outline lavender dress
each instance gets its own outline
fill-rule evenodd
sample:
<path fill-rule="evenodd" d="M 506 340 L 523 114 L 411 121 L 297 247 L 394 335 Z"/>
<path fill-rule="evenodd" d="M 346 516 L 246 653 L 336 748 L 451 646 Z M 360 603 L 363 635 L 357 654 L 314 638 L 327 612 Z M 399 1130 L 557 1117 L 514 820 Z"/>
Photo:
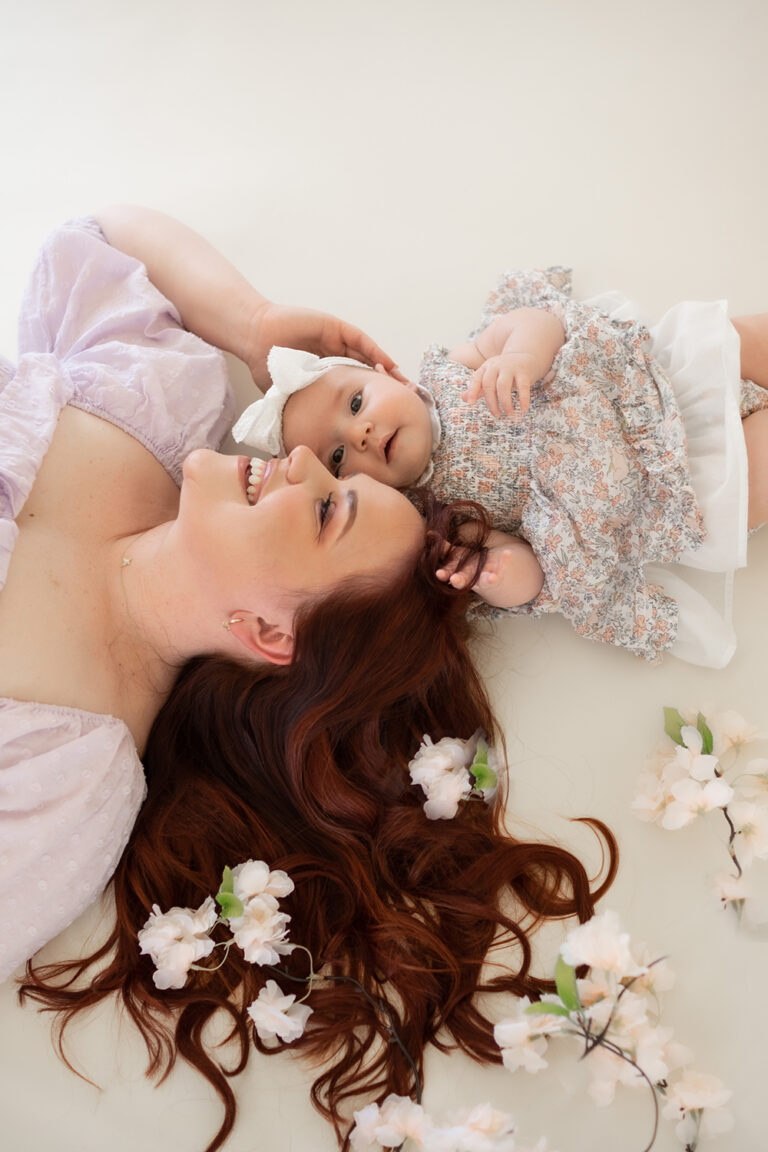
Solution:
<path fill-rule="evenodd" d="M 40 255 L 27 290 L 20 319 L 18 366 L 0 358 L 0 590 L 4 587 L 18 531 L 15 521 L 29 494 L 64 405 L 69 404 L 109 420 L 139 440 L 180 484 L 182 459 L 196 447 L 218 447 L 232 420 L 232 401 L 223 355 L 183 329 L 176 309 L 149 283 L 144 266 L 107 244 L 95 220 L 67 223 L 49 238 Z M 146 791 L 142 766 L 127 726 L 117 718 L 49 704 L 0 698 L 0 981 L 6 979 L 18 965 L 76 918 L 104 888 L 123 850 Z"/>

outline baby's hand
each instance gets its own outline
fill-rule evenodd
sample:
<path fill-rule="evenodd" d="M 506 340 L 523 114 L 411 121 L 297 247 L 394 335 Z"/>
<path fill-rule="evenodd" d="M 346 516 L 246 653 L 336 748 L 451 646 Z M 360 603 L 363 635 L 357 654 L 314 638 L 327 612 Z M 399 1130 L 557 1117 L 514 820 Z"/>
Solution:
<path fill-rule="evenodd" d="M 518 549 L 514 546 L 490 548 L 483 568 L 474 587 L 474 591 L 488 603 L 498 607 L 507 607 L 519 602 L 519 595 L 513 594 L 517 591 L 519 559 Z"/>
<path fill-rule="evenodd" d="M 512 393 L 517 391 L 520 414 L 529 411 L 531 386 L 538 380 L 535 359 L 530 353 L 510 352 L 490 357 L 474 372 L 469 385 L 462 395 L 462 399 L 473 406 L 483 392 L 489 410 L 494 417 L 498 418 L 503 414 L 512 417 L 518 414 L 512 399 Z"/>
<path fill-rule="evenodd" d="M 461 590 L 473 586 L 473 591 L 494 607 L 508 608 L 523 605 L 535 598 L 543 588 L 544 576 L 541 567 L 529 543 L 523 539 L 514 535 L 493 530 L 488 537 L 487 555 L 483 568 L 475 580 L 476 565 L 472 561 L 461 567 L 459 561 L 462 554 L 460 549 L 450 549 L 446 552 L 442 567 L 435 572 L 438 578 Z"/>
<path fill-rule="evenodd" d="M 472 585 L 476 569 L 476 564 L 473 557 L 469 563 L 461 563 L 467 560 L 466 552 L 458 547 L 452 547 L 447 543 L 443 550 L 443 559 L 442 566 L 436 570 L 435 575 L 441 581 L 447 583 L 459 590 L 464 590 Z"/>

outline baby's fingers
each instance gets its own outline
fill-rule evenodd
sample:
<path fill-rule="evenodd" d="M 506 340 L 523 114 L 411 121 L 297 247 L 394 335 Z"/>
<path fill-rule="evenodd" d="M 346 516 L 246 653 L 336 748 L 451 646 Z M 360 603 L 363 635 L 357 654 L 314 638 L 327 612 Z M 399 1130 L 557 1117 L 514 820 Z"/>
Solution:
<path fill-rule="evenodd" d="M 469 384 L 462 394 L 462 399 L 470 405 L 474 405 L 477 401 L 482 391 L 482 381 L 485 368 L 484 364 L 473 373 Z"/>
<path fill-rule="evenodd" d="M 520 406 L 520 412 L 524 413 L 528 411 L 530 406 L 531 384 L 529 379 L 516 380 L 516 388 L 518 395 Z"/>
<path fill-rule="evenodd" d="M 435 574 L 438 580 L 449 583 L 458 590 L 465 590 L 470 584 L 472 575 L 464 570 L 460 571 L 451 571 L 447 568 L 437 569 Z"/>

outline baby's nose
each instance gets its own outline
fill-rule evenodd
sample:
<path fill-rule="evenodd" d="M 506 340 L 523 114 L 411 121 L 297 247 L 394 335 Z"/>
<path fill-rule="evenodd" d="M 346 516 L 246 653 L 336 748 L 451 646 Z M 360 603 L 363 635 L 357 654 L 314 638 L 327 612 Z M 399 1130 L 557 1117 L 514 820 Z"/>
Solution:
<path fill-rule="evenodd" d="M 353 430 L 352 439 L 354 446 L 360 450 L 365 449 L 369 437 L 372 431 L 372 424 L 368 419 L 364 419 L 357 422 Z"/>

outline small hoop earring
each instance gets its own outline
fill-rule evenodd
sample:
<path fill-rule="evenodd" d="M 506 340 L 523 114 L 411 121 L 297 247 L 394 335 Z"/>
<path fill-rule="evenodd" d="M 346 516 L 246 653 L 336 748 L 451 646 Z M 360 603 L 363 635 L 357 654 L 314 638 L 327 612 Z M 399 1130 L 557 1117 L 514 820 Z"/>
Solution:
<path fill-rule="evenodd" d="M 241 617 L 230 617 L 222 622 L 221 627 L 226 630 L 230 632 L 230 625 L 243 622 Z"/>

